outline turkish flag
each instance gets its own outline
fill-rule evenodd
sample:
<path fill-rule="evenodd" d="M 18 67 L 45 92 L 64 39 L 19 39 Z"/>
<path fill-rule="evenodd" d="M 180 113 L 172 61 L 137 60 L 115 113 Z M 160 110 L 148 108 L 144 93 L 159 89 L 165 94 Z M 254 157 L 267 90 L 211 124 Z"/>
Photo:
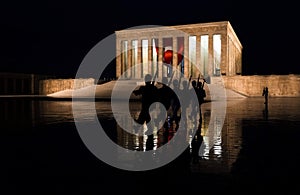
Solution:
<path fill-rule="evenodd" d="M 173 50 L 166 50 L 164 53 L 164 62 L 168 64 L 171 64 L 173 57 Z"/>
<path fill-rule="evenodd" d="M 165 49 L 164 56 L 163 54 L 164 62 L 164 63 L 171 64 L 173 57 L 173 50 L 171 46 L 166 46 Z M 178 61 L 177 65 L 178 65 L 182 62 L 183 58 L 183 52 L 184 48 L 183 41 L 184 40 L 180 41 L 180 38 L 178 41 L 178 47 L 179 45 L 178 49 L 179 48 L 177 52 L 177 61 Z"/>

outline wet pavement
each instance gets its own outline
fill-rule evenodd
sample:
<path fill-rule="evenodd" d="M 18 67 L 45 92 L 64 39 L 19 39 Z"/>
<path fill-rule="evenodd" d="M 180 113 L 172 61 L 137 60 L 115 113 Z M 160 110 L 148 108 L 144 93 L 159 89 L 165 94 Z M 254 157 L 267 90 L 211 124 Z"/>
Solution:
<path fill-rule="evenodd" d="M 15 194 L 20 194 L 37 192 L 43 194 L 108 194 L 179 193 L 197 193 L 218 194 L 222 193 L 237 194 L 267 193 L 274 192 L 289 194 L 297 194 L 300 190 L 295 182 L 300 172 L 300 149 L 299 145 L 300 131 L 300 98 L 270 98 L 267 107 L 263 102 L 263 98 L 245 98 L 247 99 L 228 100 L 225 119 L 222 126 L 215 124 L 215 135 L 206 134 L 210 121 L 213 116 L 211 112 L 211 102 L 204 103 L 201 110 L 202 114 L 201 132 L 203 136 L 203 154 L 194 162 L 191 156 L 192 148 L 191 147 L 179 157 L 165 166 L 150 171 L 126 171 L 111 166 L 103 162 L 91 153 L 82 141 L 75 126 L 71 101 L 63 101 L 6 99 L 0 102 L 1 113 L 0 118 L 2 123 L 0 140 L 2 159 L 1 168 L 2 190 L 8 190 Z M 99 101 L 94 104 L 97 118 L 109 137 L 116 143 L 125 148 L 132 150 L 145 150 L 145 140 L 121 131 L 113 117 L 110 102 Z M 82 102 L 82 122 L 90 122 L 95 120 L 95 116 L 84 109 L 87 102 Z M 140 109 L 139 102 L 132 102 L 129 107 L 134 116 Z M 188 129 L 195 130 L 197 125 L 189 124 Z M 154 147 L 159 144 L 158 137 L 154 137 Z M 213 136 L 214 144 L 210 145 Z"/>

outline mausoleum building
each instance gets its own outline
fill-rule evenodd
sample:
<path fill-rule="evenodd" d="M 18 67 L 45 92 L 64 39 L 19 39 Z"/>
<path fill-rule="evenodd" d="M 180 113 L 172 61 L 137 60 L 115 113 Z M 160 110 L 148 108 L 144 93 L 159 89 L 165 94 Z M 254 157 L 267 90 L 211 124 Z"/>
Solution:
<path fill-rule="evenodd" d="M 232 76 L 242 74 L 242 46 L 229 21 L 222 21 L 216 22 L 169 26 L 144 26 L 116 31 L 116 77 L 119 78 L 121 76 L 125 78 L 138 79 L 142 78 L 148 73 L 153 75 L 156 73 L 161 77 L 171 77 L 174 70 L 183 74 L 186 78 L 191 77 L 195 78 L 199 76 L 206 78 L 207 77 Z"/>

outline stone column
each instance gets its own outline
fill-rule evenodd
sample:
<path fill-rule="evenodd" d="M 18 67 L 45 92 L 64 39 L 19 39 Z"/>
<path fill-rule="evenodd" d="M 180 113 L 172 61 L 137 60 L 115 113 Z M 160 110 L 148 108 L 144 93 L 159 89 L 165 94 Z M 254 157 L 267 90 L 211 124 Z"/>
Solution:
<path fill-rule="evenodd" d="M 126 72 L 127 70 L 127 78 L 132 78 L 133 73 L 131 72 L 133 71 L 132 66 L 132 40 L 128 40 L 128 49 L 127 54 L 128 52 L 127 58 L 128 66 Z"/>
<path fill-rule="evenodd" d="M 190 66 L 189 55 L 189 38 L 188 36 L 184 36 L 184 75 L 187 79 L 188 78 L 190 77 L 189 72 L 190 67 L 188 66 Z"/>
<path fill-rule="evenodd" d="M 138 63 L 137 69 L 137 73 L 136 78 L 140 78 L 144 77 L 142 75 L 142 67 L 141 69 L 142 65 L 142 41 L 143 40 L 139 39 L 138 40 L 137 48 L 138 50 L 137 65 Z"/>
<path fill-rule="evenodd" d="M 150 37 L 148 40 L 148 73 L 152 75 L 153 77 L 155 73 L 155 71 L 154 73 L 153 68 L 152 53 L 152 40 Z"/>
<path fill-rule="evenodd" d="M 226 75 L 229 76 L 230 76 L 230 62 L 231 64 L 230 59 L 230 46 L 231 48 L 230 43 L 230 38 L 228 34 L 227 36 L 227 48 L 226 52 L 227 50 L 226 55 L 227 60 L 226 67 Z"/>
<path fill-rule="evenodd" d="M 128 67 L 128 41 L 126 40 L 124 40 L 122 44 L 122 63 L 121 74 L 124 74 L 123 79 L 124 77 L 126 78 L 127 76 L 126 71 Z M 127 47 L 125 47 L 126 44 L 124 43 L 127 43 Z"/>
<path fill-rule="evenodd" d="M 237 55 L 236 51 L 237 49 L 235 44 L 233 42 L 232 44 L 233 48 L 232 46 L 232 52 L 231 50 L 232 54 L 232 71 L 231 75 L 234 76 L 232 75 L 236 75 L 236 55 L 237 57 L 236 53 Z"/>
<path fill-rule="evenodd" d="M 163 70 L 162 72 L 163 66 L 163 41 L 162 37 L 159 37 L 158 40 L 158 76 L 162 78 L 163 74 Z"/>
<path fill-rule="evenodd" d="M 177 56 L 178 49 L 177 46 L 178 48 L 177 44 L 178 45 L 177 41 L 177 37 L 174 37 L 173 35 L 172 39 L 173 45 L 172 44 L 173 52 L 172 67 L 172 71 L 176 71 L 177 70 L 178 59 Z M 176 73 L 178 77 L 180 73 L 180 72 L 177 71 Z"/>
<path fill-rule="evenodd" d="M 121 75 L 121 46 L 122 40 L 121 42 L 118 38 L 116 41 L 116 78 L 119 78 Z"/>
<path fill-rule="evenodd" d="M 242 72 L 242 58 L 241 51 L 237 49 L 237 56 L 236 54 L 237 60 L 236 59 L 237 63 L 236 68 L 237 66 L 236 72 L 237 74 L 241 74 Z"/>
<path fill-rule="evenodd" d="M 208 59 L 208 75 L 211 76 L 213 75 L 213 62 L 214 56 L 213 52 L 214 54 L 213 47 L 213 35 L 211 34 L 209 34 L 208 47 L 208 54 L 209 52 Z"/>
<path fill-rule="evenodd" d="M 151 41 L 151 49 L 152 47 L 151 51 L 152 51 L 151 57 L 152 63 L 152 67 L 154 74 L 156 74 L 157 68 L 157 62 L 158 64 L 157 60 L 157 56 L 156 58 L 153 58 L 156 53 L 158 54 L 156 50 L 157 44 L 158 43 L 154 43 L 156 39 L 157 38 L 152 38 Z"/>
<path fill-rule="evenodd" d="M 220 66 L 221 72 L 222 75 L 226 75 L 227 61 L 228 63 L 227 56 L 227 50 L 228 44 L 227 35 L 222 33 L 221 36 L 221 62 Z"/>
<path fill-rule="evenodd" d="M 193 77 L 198 77 L 199 73 L 201 75 L 203 75 L 203 68 L 200 67 L 203 67 L 203 64 L 201 64 L 201 35 L 196 35 L 196 67 L 193 67 L 193 76 L 191 77 L 195 78 Z"/>
<path fill-rule="evenodd" d="M 232 58 L 233 58 L 232 54 L 233 50 L 231 37 L 228 37 L 228 61 L 227 74 L 228 76 L 232 76 L 232 64 L 233 66 L 232 62 Z"/>

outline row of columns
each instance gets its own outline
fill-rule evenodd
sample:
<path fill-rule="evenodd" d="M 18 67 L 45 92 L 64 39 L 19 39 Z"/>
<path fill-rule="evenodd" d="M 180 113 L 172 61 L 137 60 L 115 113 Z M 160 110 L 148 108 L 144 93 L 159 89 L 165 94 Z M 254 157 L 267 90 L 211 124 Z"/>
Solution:
<path fill-rule="evenodd" d="M 130 67 L 134 65 L 132 61 L 133 52 L 132 43 L 133 40 L 137 40 L 138 46 L 137 45 L 138 53 L 137 60 L 136 64 L 142 64 L 142 40 L 148 40 L 148 73 L 153 74 L 157 71 L 155 68 L 152 72 L 153 63 L 155 66 L 155 59 L 152 59 L 152 45 L 153 39 L 157 39 L 158 45 L 158 61 L 157 59 L 158 67 L 158 73 L 160 77 L 165 76 L 162 66 L 163 62 L 163 38 L 172 38 L 172 44 L 173 50 L 177 51 L 178 42 L 177 41 L 177 37 L 167 37 L 149 38 L 129 39 L 125 40 L 121 39 L 117 40 L 116 45 L 117 52 L 116 61 L 116 77 L 118 78 Z M 200 74 L 204 76 L 200 71 L 201 57 L 201 35 L 196 35 L 196 68 L 192 66 L 189 60 L 189 36 L 184 36 L 184 70 L 183 72 L 184 76 L 188 78 L 192 71 L 192 77 L 196 77 Z M 208 66 L 207 75 L 213 75 L 213 68 L 214 58 L 213 38 L 213 34 L 209 34 L 208 47 Z M 221 34 L 221 63 L 220 67 L 222 72 L 222 74 L 226 74 L 227 51 L 226 47 L 227 39 L 225 35 Z M 174 70 L 178 63 L 177 52 L 173 52 L 173 57 L 172 64 Z M 127 41 L 127 53 L 122 54 L 122 48 L 122 41 Z M 135 78 L 139 78 L 143 77 L 142 71 L 138 65 L 137 75 L 135 75 Z M 125 54 L 127 54 L 127 62 L 125 62 L 123 58 Z M 131 77 L 133 75 L 126 75 L 127 77 Z M 125 64 L 125 63 L 127 63 L 127 68 Z"/>

